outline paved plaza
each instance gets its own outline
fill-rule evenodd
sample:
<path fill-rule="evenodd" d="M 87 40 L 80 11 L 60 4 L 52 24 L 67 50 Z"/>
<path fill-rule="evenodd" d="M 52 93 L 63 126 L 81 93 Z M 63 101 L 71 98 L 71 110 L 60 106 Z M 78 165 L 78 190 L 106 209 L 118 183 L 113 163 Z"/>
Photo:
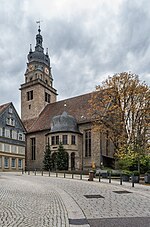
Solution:
<path fill-rule="evenodd" d="M 82 180 L 78 179 L 72 179 L 72 176 L 63 178 L 63 175 L 58 177 L 54 175 L 49 176 L 48 173 L 43 176 L 39 175 L 34 176 L 34 173 L 27 174 L 15 173 L 0 173 L 0 227 L 70 227 L 139 227 L 150 227 L 150 186 L 135 184 L 135 187 L 132 187 L 131 183 L 124 183 L 121 186 L 118 181 L 114 181 L 110 184 L 107 179 L 102 179 L 100 183 L 95 178 L 93 182 L 88 181 L 86 177 Z"/>

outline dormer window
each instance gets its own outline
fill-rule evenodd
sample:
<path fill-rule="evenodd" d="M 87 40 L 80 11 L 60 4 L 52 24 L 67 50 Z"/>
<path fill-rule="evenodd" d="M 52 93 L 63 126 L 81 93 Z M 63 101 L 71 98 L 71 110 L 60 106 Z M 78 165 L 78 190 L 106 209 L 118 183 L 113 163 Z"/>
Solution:
<path fill-rule="evenodd" d="M 23 141 L 25 141 L 25 135 L 21 132 L 19 132 L 18 135 L 18 140 Z"/>
<path fill-rule="evenodd" d="M 12 118 L 6 118 L 6 124 L 11 126 L 15 126 L 15 120 Z"/>
<path fill-rule="evenodd" d="M 12 107 L 9 107 L 9 108 L 8 112 L 11 113 L 12 113 Z"/>

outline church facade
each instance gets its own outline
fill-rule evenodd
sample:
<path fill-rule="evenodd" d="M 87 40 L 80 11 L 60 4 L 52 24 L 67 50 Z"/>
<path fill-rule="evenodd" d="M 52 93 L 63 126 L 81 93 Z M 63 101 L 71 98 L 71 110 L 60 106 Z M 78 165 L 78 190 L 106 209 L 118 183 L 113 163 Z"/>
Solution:
<path fill-rule="evenodd" d="M 112 163 L 114 150 L 110 141 L 98 132 L 95 132 L 92 127 L 92 123 L 89 114 L 89 110 L 91 107 L 89 102 L 92 96 L 92 92 L 87 94 L 60 101 L 57 101 L 57 91 L 53 86 L 53 79 L 51 71 L 50 60 L 47 49 L 44 54 L 43 41 L 40 26 L 36 38 L 36 45 L 33 51 L 31 45 L 29 50 L 27 68 L 25 74 L 25 82 L 20 86 L 21 94 L 21 118 L 27 131 L 26 136 L 26 169 L 41 169 L 43 166 L 44 151 L 47 144 L 49 144 L 52 152 L 52 156 L 56 154 L 60 141 L 63 145 L 65 150 L 68 154 L 68 170 L 74 169 L 78 170 L 91 168 L 92 164 L 96 165 L 98 167 Z"/>

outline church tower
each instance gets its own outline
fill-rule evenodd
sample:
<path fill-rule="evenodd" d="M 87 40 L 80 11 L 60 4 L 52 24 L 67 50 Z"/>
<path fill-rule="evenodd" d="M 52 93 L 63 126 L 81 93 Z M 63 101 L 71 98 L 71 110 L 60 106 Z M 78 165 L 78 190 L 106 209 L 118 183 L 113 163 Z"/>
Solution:
<path fill-rule="evenodd" d="M 56 102 L 57 92 L 53 87 L 53 80 L 51 72 L 50 61 L 50 59 L 48 53 L 48 48 L 45 55 L 44 50 L 42 46 L 43 39 L 41 33 L 40 24 L 39 26 L 38 33 L 36 36 L 36 43 L 35 50 L 33 51 L 30 43 L 30 48 L 28 56 L 27 68 L 25 74 L 25 83 L 21 85 L 21 117 L 22 121 L 26 121 L 27 120 L 36 118 L 48 103 L 52 103 Z"/>

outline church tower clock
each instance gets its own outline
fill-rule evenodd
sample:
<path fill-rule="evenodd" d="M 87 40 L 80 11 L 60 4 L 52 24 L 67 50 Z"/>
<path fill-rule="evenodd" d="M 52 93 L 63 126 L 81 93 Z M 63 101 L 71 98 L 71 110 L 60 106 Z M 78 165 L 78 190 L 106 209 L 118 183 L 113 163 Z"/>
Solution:
<path fill-rule="evenodd" d="M 36 36 L 36 44 L 35 49 L 33 52 L 30 44 L 30 50 L 28 56 L 27 68 L 25 74 L 25 83 L 21 85 L 21 118 L 23 122 L 29 120 L 33 119 L 39 116 L 40 113 L 48 103 L 52 103 L 56 102 L 57 92 L 53 87 L 53 80 L 51 72 L 50 61 L 50 59 L 48 53 L 48 48 L 45 55 L 44 50 L 42 46 L 43 38 L 42 38 L 40 26 L 39 25 L 38 33 Z"/>

